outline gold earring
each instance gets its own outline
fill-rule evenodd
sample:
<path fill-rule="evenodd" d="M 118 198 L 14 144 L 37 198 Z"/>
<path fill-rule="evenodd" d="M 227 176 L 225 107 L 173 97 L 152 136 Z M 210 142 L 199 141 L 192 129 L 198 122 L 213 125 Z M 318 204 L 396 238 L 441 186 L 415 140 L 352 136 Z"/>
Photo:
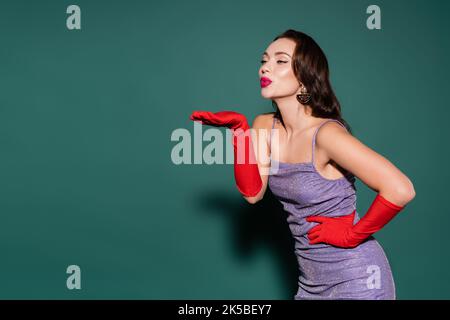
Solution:
<path fill-rule="evenodd" d="M 307 92 L 306 87 L 304 86 L 302 86 L 301 91 L 301 93 L 296 96 L 298 101 L 302 104 L 308 104 L 306 103 L 310 102 L 311 96 L 311 94 Z"/>

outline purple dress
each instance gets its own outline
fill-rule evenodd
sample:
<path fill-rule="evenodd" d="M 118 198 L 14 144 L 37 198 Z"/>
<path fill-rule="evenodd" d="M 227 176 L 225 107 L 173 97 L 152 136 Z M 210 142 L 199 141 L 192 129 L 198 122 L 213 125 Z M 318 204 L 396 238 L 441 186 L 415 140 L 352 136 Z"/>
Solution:
<path fill-rule="evenodd" d="M 354 248 L 340 248 L 322 243 L 310 245 L 307 232 L 319 223 L 305 221 L 305 217 L 312 216 L 336 217 L 351 214 L 356 208 L 356 197 L 355 176 L 350 172 L 346 172 L 342 178 L 330 179 L 323 177 L 316 169 L 314 165 L 314 151 L 316 135 L 321 126 L 330 121 L 335 121 L 345 127 L 340 121 L 332 119 L 328 119 L 318 126 L 312 140 L 312 162 L 290 163 L 282 162 L 271 159 L 271 165 L 268 186 L 276 198 L 282 203 L 284 210 L 288 213 L 287 220 L 290 229 L 295 241 L 295 252 L 299 267 L 298 290 L 294 298 L 295 300 L 310 299 L 372 299 L 395 300 L 395 286 L 389 262 L 380 244 L 371 236 L 358 246 Z M 360 219 L 357 210 L 355 214 L 354 224 Z M 275 117 L 272 128 L 275 124 Z"/>

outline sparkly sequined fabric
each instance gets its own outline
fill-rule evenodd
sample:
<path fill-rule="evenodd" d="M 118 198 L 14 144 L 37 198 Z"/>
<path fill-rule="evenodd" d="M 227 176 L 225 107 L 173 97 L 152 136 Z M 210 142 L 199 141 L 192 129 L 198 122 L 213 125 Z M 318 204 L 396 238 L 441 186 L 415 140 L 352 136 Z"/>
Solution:
<path fill-rule="evenodd" d="M 344 126 L 340 121 L 329 119 L 319 125 L 314 134 L 312 142 L 312 162 L 290 163 L 282 162 L 272 159 L 271 170 L 269 177 L 268 185 L 273 194 L 282 203 L 284 210 L 288 213 L 287 221 L 295 242 L 295 254 L 297 258 L 299 268 L 298 289 L 294 300 L 311 299 L 376 299 L 391 300 L 395 299 L 395 286 L 389 262 L 382 248 L 374 237 L 370 237 L 364 242 L 355 248 L 339 248 L 323 243 L 310 245 L 307 232 L 318 223 L 307 223 L 305 218 L 309 216 L 319 216 L 334 217 L 351 214 L 356 208 L 356 191 L 354 175 L 348 172 L 341 179 L 329 179 L 322 176 L 316 169 L 314 163 L 314 151 L 316 134 L 322 125 L 330 121 L 335 121 Z M 360 219 L 356 210 L 354 224 Z"/>

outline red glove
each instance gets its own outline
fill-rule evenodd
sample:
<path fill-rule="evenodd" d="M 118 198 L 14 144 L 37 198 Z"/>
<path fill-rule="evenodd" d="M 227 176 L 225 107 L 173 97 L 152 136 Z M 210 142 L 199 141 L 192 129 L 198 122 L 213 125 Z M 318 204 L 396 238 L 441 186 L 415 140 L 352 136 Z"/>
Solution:
<path fill-rule="evenodd" d="M 262 187 L 262 182 L 254 153 L 250 131 L 246 131 L 250 128 L 245 116 L 239 113 L 231 111 L 223 111 L 215 113 L 204 111 L 194 111 L 190 116 L 190 120 L 199 121 L 204 124 L 220 127 L 225 126 L 232 130 L 233 136 L 234 162 L 234 170 L 236 185 L 240 193 L 247 197 L 256 196 Z M 242 148 L 242 141 L 244 146 L 244 151 Z M 238 136 L 242 136 L 239 140 L 238 141 Z M 244 137 L 241 135 L 247 135 Z"/>
<path fill-rule="evenodd" d="M 318 222 L 320 224 L 312 228 L 308 233 L 308 237 L 310 240 L 310 244 L 325 243 L 335 246 L 345 248 L 352 248 L 357 246 L 374 233 L 378 231 L 391 220 L 395 217 L 394 216 L 404 208 L 389 201 L 378 193 L 367 212 L 354 226 L 353 223 L 355 211 L 348 215 L 340 217 L 307 217 L 306 222 Z"/>

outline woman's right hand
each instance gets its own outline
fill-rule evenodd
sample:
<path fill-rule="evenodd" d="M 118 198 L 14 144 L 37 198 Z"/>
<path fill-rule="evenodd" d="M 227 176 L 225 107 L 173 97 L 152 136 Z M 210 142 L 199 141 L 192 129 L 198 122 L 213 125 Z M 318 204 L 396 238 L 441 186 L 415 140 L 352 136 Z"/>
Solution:
<path fill-rule="evenodd" d="M 204 124 L 219 127 L 226 127 L 235 130 L 239 128 L 245 130 L 249 129 L 249 126 L 246 117 L 242 114 L 232 111 L 222 111 L 214 113 L 209 111 L 202 111 L 193 111 L 190 117 L 191 120 L 198 121 Z"/>

